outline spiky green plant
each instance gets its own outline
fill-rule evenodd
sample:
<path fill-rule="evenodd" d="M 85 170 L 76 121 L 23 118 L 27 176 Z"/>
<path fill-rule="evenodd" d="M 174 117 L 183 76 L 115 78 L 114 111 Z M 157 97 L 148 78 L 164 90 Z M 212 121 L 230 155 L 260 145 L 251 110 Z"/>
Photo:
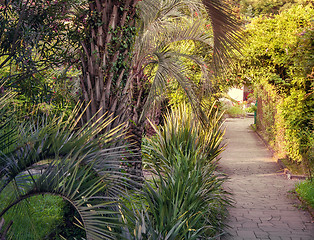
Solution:
<path fill-rule="evenodd" d="M 149 140 L 149 146 L 144 146 L 145 152 L 144 158 L 154 175 L 151 183 L 146 183 L 143 189 L 142 199 L 144 203 L 142 210 L 135 210 L 137 218 L 133 223 L 134 233 L 134 239 L 208 239 L 221 234 L 223 227 L 223 220 L 226 213 L 225 207 L 231 203 L 228 193 L 221 187 L 225 179 L 224 175 L 217 173 L 214 159 L 218 157 L 223 148 L 221 144 L 222 136 L 220 116 L 212 107 L 207 115 L 211 118 L 203 126 L 191 113 L 187 106 L 183 105 L 165 116 L 165 125 L 155 129 L 157 133 L 155 137 Z"/>
<path fill-rule="evenodd" d="M 128 154 L 124 146 L 116 147 L 117 142 L 124 133 L 122 125 L 108 132 L 102 132 L 110 122 L 109 118 L 102 117 L 92 123 L 92 121 L 80 127 L 78 125 L 82 112 L 81 106 L 77 106 L 70 116 L 52 116 L 38 117 L 36 122 L 30 121 L 20 124 L 14 134 L 15 138 L 9 150 L 0 152 L 0 196 L 5 196 L 6 201 L 1 203 L 0 212 L 0 219 L 10 212 L 18 211 L 22 207 L 28 207 L 24 203 L 34 196 L 43 195 L 53 195 L 61 197 L 75 209 L 79 216 L 76 223 L 86 231 L 86 239 L 116 239 L 121 223 L 120 197 L 124 192 L 125 186 L 132 187 L 128 178 L 121 167 L 121 159 Z M 9 236 L 14 235 L 14 219 L 12 227 L 8 234 Z"/>
<path fill-rule="evenodd" d="M 153 151 L 145 155 L 146 159 L 158 159 L 161 157 L 167 160 L 164 161 L 170 161 L 167 165 L 171 166 L 174 160 L 171 156 L 176 155 L 176 152 L 179 148 L 184 154 L 191 155 L 199 155 L 208 162 L 215 160 L 225 147 L 222 143 L 224 133 L 224 129 L 222 127 L 222 115 L 215 107 L 215 102 L 211 106 L 207 107 L 204 112 L 207 113 L 203 116 L 202 121 L 197 115 L 192 113 L 192 109 L 188 105 L 184 104 L 172 109 L 172 111 L 167 113 L 164 117 L 166 123 L 164 126 L 154 127 L 156 134 L 152 139 L 148 139 L 148 148 L 145 150 L 153 149 Z"/>
<path fill-rule="evenodd" d="M 16 133 L 15 120 L 13 116 L 12 111 L 9 111 L 8 106 L 10 103 L 10 101 L 15 94 L 11 93 L 13 92 L 7 91 L 9 92 L 4 92 L 2 95 L 0 92 L 0 151 L 2 152 L 6 152 L 10 151 L 11 148 L 15 141 L 16 137 Z M 0 84 L 0 89 L 3 88 L 3 84 Z"/>

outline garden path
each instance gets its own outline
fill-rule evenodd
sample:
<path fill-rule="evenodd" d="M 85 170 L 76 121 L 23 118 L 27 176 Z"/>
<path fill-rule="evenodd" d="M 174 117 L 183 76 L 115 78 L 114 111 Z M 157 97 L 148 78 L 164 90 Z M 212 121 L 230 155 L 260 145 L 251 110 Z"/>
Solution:
<path fill-rule="evenodd" d="M 229 175 L 230 180 L 225 183 L 225 188 L 232 193 L 235 201 L 235 207 L 228 210 L 230 214 L 227 223 L 230 227 L 225 230 L 229 233 L 221 238 L 223 240 L 248 240 L 259 239 L 282 240 L 314 240 L 314 225 L 308 212 L 296 208 L 297 200 L 287 192 L 293 188 L 297 180 L 287 180 L 264 143 L 250 127 L 253 122 L 253 118 L 235 119 L 227 118 L 225 124 L 227 128 L 225 138 L 226 143 L 228 144 L 226 149 L 221 156 L 221 160 L 219 165 L 222 171 Z"/>

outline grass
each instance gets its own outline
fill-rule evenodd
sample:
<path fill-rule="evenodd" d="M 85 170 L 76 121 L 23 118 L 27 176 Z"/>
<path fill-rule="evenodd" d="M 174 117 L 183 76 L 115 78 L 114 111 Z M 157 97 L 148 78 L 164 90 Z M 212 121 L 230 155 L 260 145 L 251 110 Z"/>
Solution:
<path fill-rule="evenodd" d="M 244 117 L 246 114 L 245 110 L 242 107 L 242 105 L 236 105 L 232 106 L 226 106 L 225 109 L 227 115 L 228 113 L 229 117 L 235 117 L 233 118 L 240 117 Z"/>
<path fill-rule="evenodd" d="M 296 190 L 295 190 L 299 197 L 304 201 L 313 209 L 314 209 L 314 181 L 309 179 L 304 181 L 303 181 L 297 184 L 296 186 Z"/>
<path fill-rule="evenodd" d="M 17 207 L 13 208 L 7 212 L 4 216 L 6 224 L 12 220 L 13 224 L 8 234 L 8 239 L 15 240 L 21 240 L 25 239 L 32 240 L 43 239 L 56 229 L 55 228 L 63 221 L 63 205 L 64 203 L 62 198 L 56 196 L 48 195 L 40 196 L 42 195 L 32 197 L 27 200 L 23 200 L 20 204 L 16 205 Z M 8 200 L 8 194 L 3 193 L 0 197 L 0 206 L 4 206 L 6 204 L 2 204 Z"/>

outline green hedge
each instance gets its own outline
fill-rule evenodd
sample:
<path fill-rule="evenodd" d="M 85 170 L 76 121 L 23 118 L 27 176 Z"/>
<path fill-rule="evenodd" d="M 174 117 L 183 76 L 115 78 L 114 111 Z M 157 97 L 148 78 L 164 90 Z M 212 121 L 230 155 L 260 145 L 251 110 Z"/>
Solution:
<path fill-rule="evenodd" d="M 277 15 L 268 17 L 261 16 L 252 20 L 245 32 L 245 38 L 247 41 L 243 49 L 242 55 L 239 59 L 240 70 L 237 74 L 247 81 L 252 83 L 255 87 L 255 93 L 258 100 L 258 117 L 257 126 L 262 129 L 267 139 L 279 154 L 283 155 L 298 163 L 302 162 L 308 164 L 313 163 L 313 116 L 314 102 L 313 98 L 314 78 L 314 56 L 313 52 L 314 40 L 314 31 L 313 20 L 314 12 L 312 4 L 305 5 L 297 5 Z"/>

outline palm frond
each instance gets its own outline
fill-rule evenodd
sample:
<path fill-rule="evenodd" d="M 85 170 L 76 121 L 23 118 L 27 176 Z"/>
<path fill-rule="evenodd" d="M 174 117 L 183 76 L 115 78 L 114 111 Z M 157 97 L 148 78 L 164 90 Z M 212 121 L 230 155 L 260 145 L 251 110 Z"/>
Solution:
<path fill-rule="evenodd" d="M 239 51 L 241 43 L 241 30 L 240 23 L 236 19 L 232 17 L 231 11 L 227 3 L 223 0 L 202 0 L 202 2 L 205 6 L 212 23 L 214 36 L 214 66 L 219 69 L 225 65 L 225 63 L 232 54 L 232 51 Z"/>
<path fill-rule="evenodd" d="M 214 51 L 213 58 L 214 56 L 214 67 L 217 69 L 224 67 L 233 51 L 239 51 L 241 44 L 241 30 L 240 23 L 233 16 L 228 4 L 223 0 L 175 0 L 157 1 L 148 0 L 142 1 L 139 5 L 140 10 L 140 17 L 142 25 L 142 30 L 140 30 L 139 38 L 144 44 L 142 49 L 149 49 L 149 43 L 160 37 L 161 33 L 164 33 L 172 29 L 178 32 L 178 28 L 190 23 L 188 19 L 192 19 L 192 22 L 197 22 L 207 17 L 203 14 L 205 9 L 212 23 L 213 31 L 213 39 L 212 44 Z M 151 36 L 155 33 L 155 39 Z M 142 48 L 136 47 L 137 51 Z M 177 24 L 179 19 L 180 24 Z"/>
<path fill-rule="evenodd" d="M 192 103 L 194 110 L 198 112 L 201 119 L 203 114 L 199 109 L 200 104 L 196 92 L 197 87 L 188 77 L 185 61 L 190 59 L 200 66 L 202 73 L 201 83 L 203 84 L 202 89 L 210 90 L 210 85 L 209 76 L 207 72 L 206 64 L 200 59 L 194 56 L 178 52 L 170 48 L 174 44 L 183 41 L 191 41 L 200 42 L 212 48 L 213 48 L 212 34 L 204 31 L 205 22 L 199 19 L 191 21 L 187 16 L 181 13 L 180 17 L 181 24 L 177 24 L 176 20 L 172 20 L 166 21 L 160 18 L 158 11 L 158 7 L 156 2 L 155 21 L 148 22 L 145 28 L 141 30 L 135 42 L 133 62 L 132 66 L 143 66 L 144 69 L 149 69 L 153 70 L 150 91 L 141 115 L 142 120 L 148 111 L 148 106 L 163 93 L 167 84 L 167 80 L 171 79 L 176 80 L 185 92 L 188 98 Z M 174 1 L 170 4 L 177 4 L 182 7 L 189 3 L 183 1 Z M 190 3 L 197 6 L 197 2 Z M 160 11 L 164 11 L 162 7 Z M 199 8 L 201 6 L 198 2 Z"/>
<path fill-rule="evenodd" d="M 36 178 L 29 182 L 27 187 L 24 186 L 23 192 L 16 196 L 14 201 L 8 202 L 6 207 L 1 211 L 0 216 L 2 216 L 9 209 L 20 203 L 23 200 L 36 195 L 45 194 L 51 194 L 60 196 L 70 203 L 80 215 L 83 226 L 82 226 L 86 231 L 87 239 L 114 239 L 113 232 L 108 229 L 119 225 L 119 213 L 116 208 L 118 203 L 118 196 L 114 197 L 106 195 L 105 192 L 106 188 L 110 188 L 113 184 L 106 184 L 107 181 L 111 182 L 110 177 L 105 175 L 99 178 L 95 178 L 94 172 L 91 165 L 82 166 L 80 163 L 84 160 L 85 156 L 81 156 L 72 152 L 64 159 L 53 161 L 45 171 L 41 174 L 36 173 Z M 108 175 L 114 174 L 114 172 L 108 171 Z M 109 228 L 105 228 L 102 226 L 108 226 Z"/>
<path fill-rule="evenodd" d="M 116 239 L 115 235 L 120 225 L 121 212 L 119 208 L 120 204 L 119 198 L 125 194 L 125 189 L 134 187 L 129 177 L 122 168 L 122 160 L 131 154 L 129 149 L 124 145 L 120 144 L 121 139 L 125 134 L 123 125 L 106 132 L 104 130 L 113 119 L 105 116 L 95 122 L 91 121 L 80 127 L 78 125 L 82 107 L 78 105 L 70 116 L 44 116 L 35 122 L 30 122 L 19 126 L 19 137 L 14 149 L 8 153 L 0 152 L 0 194 L 6 194 L 13 186 L 14 192 L 7 197 L 6 204 L 0 207 L 0 216 L 20 205 L 24 201 L 35 195 L 48 194 L 60 196 L 71 204 L 79 214 L 82 227 L 86 230 L 87 239 Z"/>
<path fill-rule="evenodd" d="M 166 47 L 163 51 L 155 53 L 156 60 L 152 63 L 157 67 L 156 71 L 153 76 L 151 87 L 150 91 L 145 104 L 141 117 L 145 116 L 146 112 L 154 101 L 154 100 L 158 100 L 157 96 L 160 96 L 164 91 L 166 87 L 167 83 L 170 79 L 177 81 L 184 91 L 189 100 L 192 105 L 193 109 L 201 115 L 203 115 L 200 110 L 199 106 L 201 105 L 200 99 L 196 93 L 198 88 L 194 82 L 190 80 L 187 73 L 188 71 L 185 65 L 182 61 L 182 58 L 196 60 L 196 57 L 190 56 L 169 50 Z M 204 72 L 203 76 L 207 76 L 206 71 L 203 67 Z M 195 61 L 203 65 L 205 65 L 200 61 Z"/>
<path fill-rule="evenodd" d="M 7 104 L 8 106 L 15 95 L 15 94 L 10 91 L 6 91 L 2 93 L 0 93 L 0 152 L 9 152 L 17 140 L 17 128 L 13 113 L 12 111 L 7 111 L 9 110 L 7 106 Z M 0 85 L 0 89 L 4 88 L 4 84 Z"/>
<path fill-rule="evenodd" d="M 122 126 L 113 129 L 105 134 L 99 135 L 112 120 L 104 117 L 92 124 L 88 123 L 77 129 L 78 118 L 81 116 L 80 110 L 81 106 L 77 106 L 69 117 L 65 121 L 64 116 L 59 117 L 55 116 L 43 119 L 35 124 L 33 123 L 28 124 L 19 130 L 20 139 L 22 139 L 16 147 L 17 150 L 13 153 L 0 156 L 0 161 L 1 171 L 0 175 L 4 181 L 5 185 L 15 178 L 19 173 L 37 165 L 42 161 L 52 158 L 65 156 L 69 152 L 74 152 L 87 153 L 91 154 L 96 150 L 101 155 L 98 149 L 100 145 L 105 149 L 109 148 L 123 135 Z M 107 160 L 112 159 L 120 159 L 122 154 L 126 154 L 125 148 L 121 147 L 116 151 L 111 152 L 104 150 L 102 154 L 107 156 Z M 96 165 L 100 171 L 102 170 L 100 160 Z M 0 193 L 2 189 L 0 186 Z M 97 138 L 95 137 L 101 135 Z"/>

